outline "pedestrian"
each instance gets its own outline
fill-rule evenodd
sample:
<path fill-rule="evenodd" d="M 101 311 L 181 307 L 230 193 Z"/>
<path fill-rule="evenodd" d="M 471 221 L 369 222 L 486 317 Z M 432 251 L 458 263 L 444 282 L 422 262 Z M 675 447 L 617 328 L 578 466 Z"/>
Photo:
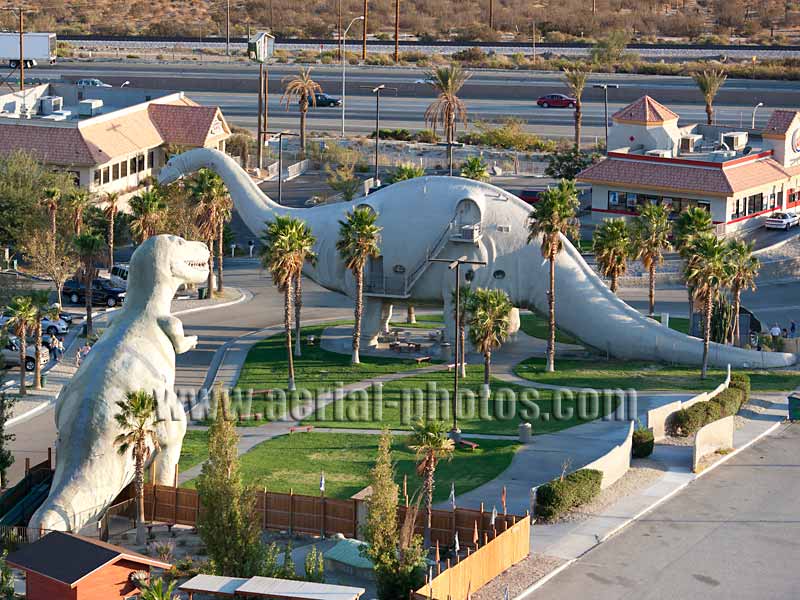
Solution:
<path fill-rule="evenodd" d="M 782 331 L 778 324 L 776 322 L 771 329 L 770 334 L 772 338 L 773 343 L 777 343 L 778 340 L 781 336 Z"/>
<path fill-rule="evenodd" d="M 781 337 L 786 338 L 788 338 L 788 331 L 785 327 L 784 329 L 783 327 Z"/>
<path fill-rule="evenodd" d="M 791 338 L 795 338 L 797 334 L 797 326 L 795 321 L 791 319 L 789 333 L 790 333 L 789 337 Z"/>
<path fill-rule="evenodd" d="M 249 257 L 253 258 L 254 247 L 255 245 L 253 240 L 252 239 L 248 241 Z"/>
<path fill-rule="evenodd" d="M 61 359 L 64 352 L 64 346 L 62 341 L 56 336 L 54 336 L 52 344 L 53 354 L 54 360 L 57 364 Z"/>
<path fill-rule="evenodd" d="M 86 342 L 79 350 L 76 356 L 76 360 L 77 366 L 80 366 L 83 361 L 91 350 L 91 346 Z"/>

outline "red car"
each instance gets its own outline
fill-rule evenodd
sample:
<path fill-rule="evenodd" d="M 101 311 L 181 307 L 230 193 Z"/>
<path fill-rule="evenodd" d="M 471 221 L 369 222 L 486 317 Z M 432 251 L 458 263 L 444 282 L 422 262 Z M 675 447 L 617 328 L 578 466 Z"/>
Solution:
<path fill-rule="evenodd" d="M 562 94 L 551 94 L 537 98 L 537 105 L 544 108 L 556 107 L 557 108 L 574 108 L 576 104 L 576 99 Z"/>

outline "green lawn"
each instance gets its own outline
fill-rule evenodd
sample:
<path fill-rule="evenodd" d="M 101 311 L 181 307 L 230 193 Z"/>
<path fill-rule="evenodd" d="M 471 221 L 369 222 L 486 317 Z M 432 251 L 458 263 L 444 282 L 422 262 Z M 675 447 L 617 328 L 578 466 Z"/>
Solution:
<path fill-rule="evenodd" d="M 549 324 L 547 319 L 535 313 L 520 314 L 520 328 L 523 332 L 532 337 L 547 340 L 549 335 Z M 569 334 L 556 328 L 556 342 L 572 344 L 580 344 L 581 342 Z"/>
<path fill-rule="evenodd" d="M 643 390 L 677 390 L 700 391 L 712 389 L 725 379 L 726 373 L 723 369 L 711 369 L 706 380 L 700 379 L 700 368 L 664 365 L 638 361 L 600 361 L 556 360 L 556 371 L 552 373 L 544 372 L 545 363 L 543 359 L 533 358 L 520 363 L 514 371 L 521 377 L 538 382 L 573 387 L 588 387 L 598 389 L 615 388 Z M 794 389 L 800 376 L 800 371 L 745 371 L 750 375 L 752 390 L 769 391 L 780 391 Z"/>
<path fill-rule="evenodd" d="M 443 316 L 442 313 L 422 314 L 416 314 L 416 323 L 410 324 L 405 322 L 405 318 L 401 313 L 396 313 L 392 316 L 396 319 L 390 322 L 390 327 L 395 328 L 410 328 L 431 329 L 444 328 Z"/>
<path fill-rule="evenodd" d="M 312 432 L 280 436 L 262 443 L 240 457 L 244 482 L 276 492 L 288 492 L 291 488 L 296 494 L 318 495 L 320 474 L 324 470 L 326 483 L 326 496 L 340 498 L 347 498 L 369 485 L 369 472 L 374 463 L 379 435 L 368 435 Z M 497 477 L 510 463 L 519 445 L 514 441 L 480 440 L 476 451 L 457 450 L 451 461 L 442 461 L 437 468 L 435 499 L 440 502 L 448 497 L 451 482 L 455 481 L 458 495 L 471 490 Z M 393 455 L 400 484 L 404 474 L 408 476 L 409 494 L 420 484 L 415 474 L 414 454 L 400 437 L 396 437 L 393 446 Z M 185 487 L 193 487 L 193 482 L 188 482 Z"/>
<path fill-rule="evenodd" d="M 482 365 L 470 365 L 467 370 L 467 380 L 460 380 L 459 427 L 466 433 L 516 435 L 521 420 L 531 421 L 535 434 L 557 431 L 601 416 L 601 408 L 587 403 L 588 411 L 584 420 L 579 420 L 575 410 L 576 400 L 571 397 L 560 398 L 559 410 L 554 405 L 552 392 L 512 385 L 495 380 L 491 383 L 492 394 L 488 402 L 482 403 L 478 397 L 483 378 Z M 319 410 L 303 422 L 318 427 L 376 429 L 386 427 L 409 430 L 418 418 L 437 419 L 450 423 L 452 419 L 450 398 L 453 382 L 453 372 L 442 371 L 408 377 L 388 383 L 383 387 L 380 402 L 357 395 L 338 400 Z M 461 390 L 471 390 L 474 395 L 472 401 L 461 394 Z M 506 390 L 505 395 L 499 391 Z"/>
<path fill-rule="evenodd" d="M 669 323 L 669 328 L 688 335 L 689 333 L 689 326 L 690 322 L 688 318 L 682 317 L 676 317 L 670 316 Z M 661 315 L 657 315 L 654 317 L 656 321 L 661 322 Z"/>
<path fill-rule="evenodd" d="M 207 431 L 195 430 L 188 430 L 184 437 L 179 465 L 179 471 L 183 472 L 205 461 L 208 457 L 208 435 Z"/>

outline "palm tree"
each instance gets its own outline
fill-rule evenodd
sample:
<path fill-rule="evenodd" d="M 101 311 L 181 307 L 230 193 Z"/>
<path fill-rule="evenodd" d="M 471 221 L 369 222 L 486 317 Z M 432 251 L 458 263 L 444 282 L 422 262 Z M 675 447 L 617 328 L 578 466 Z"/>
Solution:
<path fill-rule="evenodd" d="M 42 351 L 42 320 L 46 318 L 58 318 L 60 310 L 60 305 L 53 305 L 50 301 L 50 292 L 46 290 L 33 290 L 30 295 L 32 303 L 36 311 L 36 318 L 33 324 L 34 331 L 35 353 L 35 364 L 33 384 L 35 389 L 41 389 L 41 369 L 40 362 Z"/>
<path fill-rule="evenodd" d="M 741 240 L 732 239 L 727 242 L 728 262 L 730 270 L 730 285 L 734 308 L 734 320 L 731 332 L 730 343 L 735 344 L 739 337 L 739 315 L 741 304 L 741 292 L 745 290 L 756 290 L 756 279 L 761 265 L 759 259 L 753 255 L 754 243 Z"/>
<path fill-rule="evenodd" d="M 297 223 L 295 226 L 296 230 L 295 237 L 296 247 L 301 263 L 294 279 L 295 332 L 295 342 L 294 355 L 300 357 L 301 355 L 301 345 L 300 341 L 301 333 L 302 286 L 302 265 L 307 262 L 313 266 L 316 262 L 316 255 L 313 251 L 313 247 L 317 240 L 305 222 L 295 219 Z"/>
<path fill-rule="evenodd" d="M 575 147 L 580 149 L 581 138 L 582 116 L 582 96 L 591 71 L 578 66 L 572 69 L 564 68 L 564 74 L 565 80 L 570 93 L 575 100 L 574 124 L 575 136 Z"/>
<path fill-rule="evenodd" d="M 140 244 L 158 233 L 162 223 L 166 204 L 160 191 L 156 186 L 142 191 L 137 195 L 130 199 L 129 203 L 131 212 L 130 230 Z"/>
<path fill-rule="evenodd" d="M 454 441 L 449 438 L 447 425 L 441 421 L 435 421 L 425 422 L 421 419 L 414 424 L 409 440 L 409 447 L 415 451 L 417 464 L 416 469 L 418 476 L 422 479 L 423 493 L 425 503 L 426 517 L 424 531 L 424 545 L 429 547 L 432 521 L 432 513 L 433 495 L 435 484 L 435 473 L 438 462 L 443 459 L 450 459 L 454 451 Z"/>
<path fill-rule="evenodd" d="M 50 233 L 52 244 L 53 252 L 55 252 L 55 243 L 57 232 L 57 214 L 62 195 L 61 190 L 55 187 L 50 187 L 43 190 L 41 203 L 46 209 L 48 213 L 50 228 Z"/>
<path fill-rule="evenodd" d="M 728 77 L 723 70 L 704 70 L 702 71 L 693 73 L 692 76 L 700 91 L 704 98 L 707 117 L 707 124 L 712 125 L 714 112 L 713 103 L 716 96 Z"/>
<path fill-rule="evenodd" d="M 73 214 L 73 226 L 75 235 L 80 235 L 83 227 L 83 216 L 85 211 L 91 203 L 92 197 L 88 190 L 81 188 L 77 188 L 70 193 L 69 200 L 69 205 Z"/>
<path fill-rule="evenodd" d="M 438 94 L 436 99 L 429 105 L 425 112 L 425 122 L 435 131 L 440 123 L 442 126 L 448 143 L 454 142 L 457 121 L 462 121 L 466 126 L 467 112 L 466 104 L 459 98 L 458 94 L 465 83 L 471 76 L 457 64 L 452 64 L 447 67 L 439 67 L 428 72 L 427 78 L 431 85 Z"/>
<path fill-rule="evenodd" d="M 694 292 L 695 299 L 702 303 L 704 315 L 704 339 L 703 359 L 701 371 L 701 378 L 706 378 L 711 330 L 712 311 L 714 302 L 718 297 L 722 288 L 728 285 L 731 279 L 731 273 L 727 260 L 728 250 L 726 244 L 715 235 L 707 232 L 695 238 L 689 251 L 692 257 L 686 266 L 685 275 Z"/>
<path fill-rule="evenodd" d="M 391 184 L 406 180 L 424 176 L 425 174 L 425 169 L 421 166 L 417 166 L 411 163 L 403 163 L 394 168 L 394 169 L 388 177 L 387 182 Z"/>
<path fill-rule="evenodd" d="M 363 290 L 364 268 L 369 257 L 377 258 L 380 254 L 379 242 L 381 228 L 376 225 L 377 214 L 367 207 L 359 207 L 347 213 L 345 220 L 339 220 L 340 230 L 336 245 L 337 249 L 346 266 L 354 275 L 356 286 L 355 309 L 354 307 L 355 321 L 353 331 L 353 347 L 352 364 L 359 364 L 360 333 L 363 308 Z"/>
<path fill-rule="evenodd" d="M 593 251 L 602 275 L 611 279 L 610 289 L 615 294 L 618 289 L 618 279 L 626 273 L 628 257 L 631 251 L 631 237 L 630 232 L 624 219 L 607 219 L 595 229 L 593 240 Z"/>
<path fill-rule="evenodd" d="M 458 312 L 458 317 L 459 329 L 457 333 L 459 337 L 460 354 L 461 372 L 461 378 L 466 378 L 466 364 L 465 355 L 466 327 L 472 307 L 473 297 L 473 292 L 470 286 L 464 286 L 459 289 L 458 299 L 455 288 L 451 293 L 452 311 L 454 322 Z"/>
<path fill-rule="evenodd" d="M 641 207 L 639 214 L 633 220 L 631 230 L 634 257 L 642 262 L 649 275 L 649 315 L 653 317 L 655 310 L 655 282 L 656 268 L 663 263 L 663 253 L 671 247 L 669 239 L 672 229 L 669 219 L 669 210 L 666 206 L 648 203 Z"/>
<path fill-rule="evenodd" d="M 201 168 L 194 176 L 186 181 L 186 186 L 195 202 L 197 215 L 197 223 L 203 238 L 211 251 L 207 286 L 209 299 L 213 298 L 214 249 L 216 240 L 218 259 L 221 264 L 223 251 L 222 244 L 222 237 L 225 221 L 230 218 L 231 202 L 223 181 L 219 175 L 207 168 Z M 222 278 L 222 266 L 218 270 L 218 278 Z"/>
<path fill-rule="evenodd" d="M 300 119 L 300 148 L 304 155 L 306 148 L 306 121 L 308 109 L 310 104 L 316 106 L 316 93 L 322 93 L 322 86 L 311 78 L 312 67 L 305 68 L 301 67 L 299 73 L 293 77 L 284 81 L 285 87 L 281 102 L 285 104 L 288 111 L 290 102 L 295 100 L 299 103 Z"/>
<path fill-rule="evenodd" d="M 486 161 L 482 157 L 474 156 L 467 159 L 461 167 L 460 175 L 465 178 L 483 182 L 488 182 L 490 178 Z"/>
<path fill-rule="evenodd" d="M 27 333 L 35 326 L 37 319 L 37 314 L 36 309 L 30 296 L 18 296 L 13 298 L 7 310 L 8 318 L 5 326 L 17 336 L 17 341 L 19 349 L 20 371 L 19 393 L 23 396 L 27 394 L 26 383 L 26 374 L 27 350 L 26 343 Z"/>
<path fill-rule="evenodd" d="M 115 243 L 114 239 L 115 219 L 119 210 L 120 198 L 120 194 L 116 192 L 108 192 L 105 196 L 105 201 L 106 205 L 104 210 L 107 220 L 107 236 L 109 253 L 108 264 L 109 268 L 113 267 L 114 263 L 114 247 Z"/>
<path fill-rule="evenodd" d="M 154 422 L 156 415 L 156 396 L 145 390 L 127 392 L 125 400 L 116 402 L 120 412 L 115 415 L 116 424 L 120 432 L 115 439 L 115 444 L 120 455 L 131 452 L 135 463 L 134 483 L 137 502 L 137 529 L 136 540 L 137 544 L 145 544 L 144 513 L 144 474 L 145 464 L 153 450 L 159 450 L 158 438 L 154 426 Z"/>
<path fill-rule="evenodd" d="M 576 215 L 580 205 L 574 181 L 562 180 L 557 187 L 548 189 L 539 196 L 539 200 L 533 207 L 529 217 L 529 229 L 528 244 L 539 240 L 542 257 L 549 261 L 549 285 L 548 294 L 549 316 L 549 330 L 546 371 L 550 372 L 554 371 L 555 339 L 556 322 L 555 317 L 555 260 L 563 247 L 563 236 L 569 235 L 574 237 L 579 234 L 579 222 Z"/>
<path fill-rule="evenodd" d="M 470 339 L 473 344 L 484 357 L 484 379 L 483 388 L 488 397 L 490 389 L 491 359 L 491 353 L 505 342 L 508 336 L 510 323 L 510 315 L 513 307 L 505 291 L 497 289 L 478 289 L 473 294 L 471 305 L 470 332 Z"/>
<path fill-rule="evenodd" d="M 99 236 L 89 233 L 78 235 L 72 240 L 82 267 L 85 302 L 86 318 L 86 329 L 85 334 L 87 339 L 92 333 L 92 284 L 97 272 L 96 264 L 101 258 L 105 250 L 105 241 Z"/>
<path fill-rule="evenodd" d="M 155 579 L 141 590 L 140 600 L 175 600 L 179 597 L 174 594 L 174 589 L 177 583 L 177 580 L 173 580 L 167 583 L 160 577 Z"/>
<path fill-rule="evenodd" d="M 692 207 L 680 214 L 674 224 L 674 246 L 682 258 L 687 262 L 689 258 L 687 253 L 695 238 L 699 235 L 712 232 L 714 228 L 710 212 L 698 207 Z M 689 313 L 690 321 L 693 317 L 694 313 L 692 309 L 694 295 L 690 285 L 687 282 L 687 289 L 689 308 Z M 691 332 L 694 327 L 690 327 Z"/>

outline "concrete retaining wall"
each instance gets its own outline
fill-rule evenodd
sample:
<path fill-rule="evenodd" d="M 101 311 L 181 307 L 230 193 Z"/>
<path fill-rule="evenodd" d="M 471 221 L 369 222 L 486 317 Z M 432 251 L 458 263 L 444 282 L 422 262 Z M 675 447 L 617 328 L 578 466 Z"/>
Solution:
<path fill-rule="evenodd" d="M 647 414 L 647 427 L 653 431 L 654 437 L 656 442 L 662 440 L 666 435 L 666 425 L 670 417 L 679 410 L 686 409 L 697 403 L 709 400 L 713 398 L 729 386 L 731 371 L 729 365 L 727 375 L 725 380 L 713 390 L 701 393 L 686 401 L 675 401 L 650 410 Z"/>
<path fill-rule="evenodd" d="M 733 440 L 735 425 L 734 416 L 728 416 L 707 425 L 698 430 L 695 436 L 693 451 L 693 472 L 698 472 L 698 467 L 703 457 L 722 449 L 729 449 L 733 448 Z"/>
<path fill-rule="evenodd" d="M 632 436 L 634 429 L 634 424 L 632 420 L 629 425 L 629 431 L 624 441 L 609 452 L 591 463 L 582 468 L 600 470 L 603 474 L 601 488 L 605 489 L 614 483 L 627 473 L 630 467 L 632 443 Z"/>

